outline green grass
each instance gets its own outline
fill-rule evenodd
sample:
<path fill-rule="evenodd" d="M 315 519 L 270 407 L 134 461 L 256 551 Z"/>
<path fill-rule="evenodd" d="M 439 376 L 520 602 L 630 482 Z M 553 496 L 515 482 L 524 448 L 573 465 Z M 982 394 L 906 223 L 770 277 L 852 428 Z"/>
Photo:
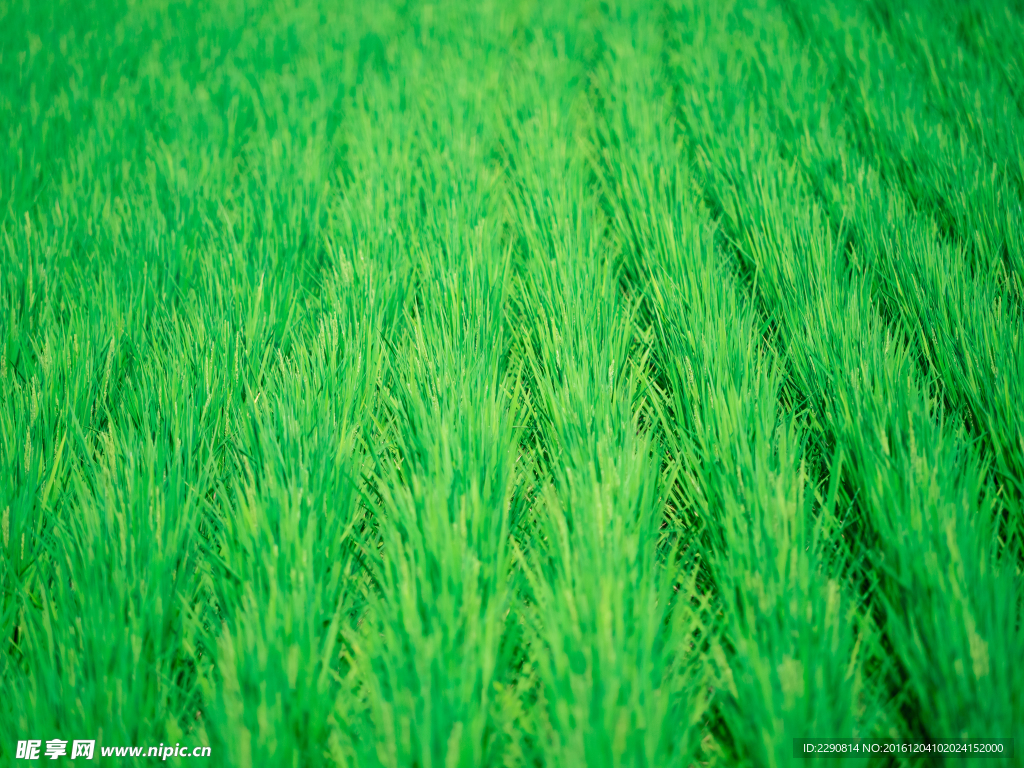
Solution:
<path fill-rule="evenodd" d="M 100 762 L 138 764 L 138 759 L 99 756 L 99 746 L 210 746 L 209 764 L 237 766 L 790 766 L 794 738 L 1012 738 L 1024 750 L 1024 313 L 1024 11 L 1019 2 L 784 0 L 345 4 L 341 2 L 8 2 L 0 7 L 0 759 L 12 762 L 19 740 L 96 739 Z M 852 764 L 921 765 L 943 761 L 895 756 Z"/>

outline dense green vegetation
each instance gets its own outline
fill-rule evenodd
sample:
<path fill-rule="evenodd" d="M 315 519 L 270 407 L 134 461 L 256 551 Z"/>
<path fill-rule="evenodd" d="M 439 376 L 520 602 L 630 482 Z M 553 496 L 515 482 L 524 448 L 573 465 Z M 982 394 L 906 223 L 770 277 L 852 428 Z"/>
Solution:
<path fill-rule="evenodd" d="M 10 760 L 19 739 L 96 739 L 98 745 L 206 744 L 217 766 L 789 766 L 795 737 L 1012 738 L 1024 750 L 1024 46 L 1024 6 L 977 0 L 710 0 L 353 4 L 320 0 L 0 0 L 0 759 Z M 931 765 L 932 760 L 874 759 L 873 764 Z"/>

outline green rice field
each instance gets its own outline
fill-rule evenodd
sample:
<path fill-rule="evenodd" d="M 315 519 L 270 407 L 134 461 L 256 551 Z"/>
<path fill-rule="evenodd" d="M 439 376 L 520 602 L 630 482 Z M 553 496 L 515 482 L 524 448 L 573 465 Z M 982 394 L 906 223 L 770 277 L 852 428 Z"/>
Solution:
<path fill-rule="evenodd" d="M 0 765 L 63 764 L 88 740 L 99 764 L 370 768 L 1024 765 L 1024 4 L 1019 0 L 518 0 L 359 2 L 326 0 L 0 0 Z M 804 737 L 884 747 L 799 756 Z M 974 749 L 998 738 L 1001 754 Z"/>

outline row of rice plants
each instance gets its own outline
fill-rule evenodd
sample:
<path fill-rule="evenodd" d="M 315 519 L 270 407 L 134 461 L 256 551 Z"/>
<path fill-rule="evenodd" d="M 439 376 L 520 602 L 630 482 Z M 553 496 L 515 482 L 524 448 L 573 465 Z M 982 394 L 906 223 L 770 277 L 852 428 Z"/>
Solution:
<path fill-rule="evenodd" d="M 3 753 L 23 738 L 95 737 L 103 744 L 211 743 L 233 763 L 280 743 L 279 755 L 320 744 L 329 711 L 320 705 L 338 667 L 327 625 L 359 590 L 346 565 L 358 470 L 348 434 L 352 418 L 373 391 L 380 354 L 338 355 L 338 336 L 364 308 L 318 289 L 318 238 L 331 142 L 326 133 L 338 83 L 324 84 L 323 67 L 347 69 L 304 10 L 272 8 L 255 17 L 236 7 L 201 9 L 153 4 L 108 20 L 97 8 L 63 19 L 57 7 L 8 31 L 28 41 L 28 80 L 60 71 L 59 58 L 71 78 L 54 85 L 18 151 L 46 152 L 44 180 L 29 191 L 13 188 L 4 221 L 3 458 L 4 537 L 3 584 Z M 259 35 L 283 23 L 308 44 L 285 66 L 267 66 L 255 88 L 248 76 L 264 52 Z M 92 56 L 96 35 L 125 70 L 110 82 L 109 58 Z M 357 18 L 338 17 L 335 32 L 358 31 Z M 348 330 L 354 351 L 374 324 Z M 31 44 L 37 30 L 54 37 L 39 51 Z M 309 728 L 306 740 L 293 736 L 299 723 Z M 15 437 L 24 470 L 13 463 Z M 299 81 L 316 86 L 296 94 Z"/>
<path fill-rule="evenodd" d="M 558 765 L 688 765 L 699 739 L 703 679 L 692 645 L 708 620 L 687 563 L 677 561 L 671 536 L 663 527 L 676 463 L 667 462 L 656 435 L 646 379 L 647 343 L 633 322 L 635 305 L 619 286 L 620 257 L 591 177 L 594 114 L 587 90 L 589 75 L 602 53 L 599 41 L 605 25 L 595 7 L 574 10 L 560 7 L 560 19 L 536 39 L 514 81 L 510 106 L 518 120 L 509 126 L 508 161 L 514 191 L 512 229 L 524 264 L 515 304 L 535 423 L 534 454 L 540 474 L 527 548 L 522 553 L 524 617 L 529 675 L 527 720 L 540 762 Z"/>
<path fill-rule="evenodd" d="M 506 193 L 501 171 L 491 159 L 503 128 L 501 102 L 502 73 L 518 59 L 518 48 L 507 45 L 510 25 L 492 7 L 466 16 L 454 7 L 437 7 L 419 41 L 408 39 L 393 77 L 378 79 L 350 119 L 348 161 L 352 178 L 344 195 L 355 235 L 335 244 L 339 259 L 357 258 L 404 274 L 399 288 L 405 292 L 400 328 L 385 337 L 387 365 L 381 392 L 382 403 L 368 451 L 374 459 L 364 478 L 375 525 L 361 537 L 367 575 L 366 610 L 346 638 L 353 667 L 348 695 L 355 697 L 346 731 L 355 765 L 438 766 L 501 764 L 519 745 L 516 698 L 501 695 L 512 674 L 516 616 L 512 616 L 512 532 L 523 513 L 530 469 L 519 453 L 523 399 L 519 367 L 511 360 L 507 309 L 513 276 L 510 253 L 501 237 Z"/>
<path fill-rule="evenodd" d="M 628 9 L 606 75 L 603 169 L 618 236 L 627 252 L 637 290 L 645 295 L 657 341 L 654 359 L 666 439 L 680 465 L 677 500 L 689 529 L 702 532 L 698 546 L 717 608 L 718 630 L 710 647 L 715 695 L 712 725 L 725 761 L 781 766 L 791 761 L 793 735 L 827 733 L 876 734 L 883 723 L 877 685 L 865 673 L 867 662 L 879 653 L 877 634 L 850 585 L 848 555 L 839 536 L 837 486 L 827 487 L 810 455 L 806 420 L 785 407 L 781 396 L 786 372 L 755 306 L 736 279 L 734 259 L 723 243 L 702 198 L 701 182 L 687 171 L 687 143 L 676 125 L 673 89 L 661 74 L 662 32 L 656 20 L 636 8 Z"/>

